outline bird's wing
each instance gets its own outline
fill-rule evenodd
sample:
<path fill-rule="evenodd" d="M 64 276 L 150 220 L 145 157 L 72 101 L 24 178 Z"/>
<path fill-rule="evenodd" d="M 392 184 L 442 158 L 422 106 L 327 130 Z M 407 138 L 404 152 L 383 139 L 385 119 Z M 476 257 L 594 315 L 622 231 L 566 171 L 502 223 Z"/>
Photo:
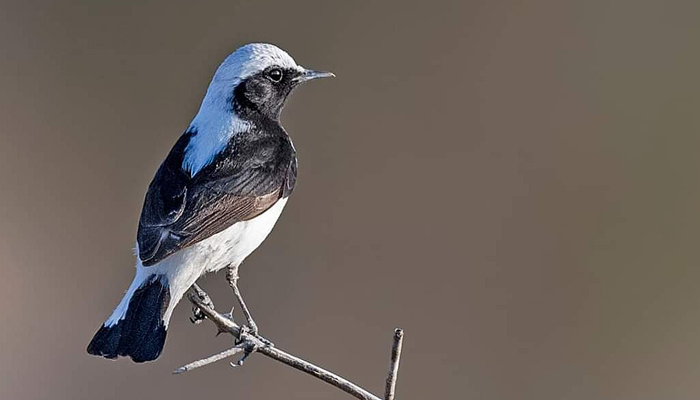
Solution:
<path fill-rule="evenodd" d="M 141 216 L 137 238 L 139 255 L 144 266 L 153 265 L 179 250 L 196 243 L 224 230 L 237 222 L 248 220 L 258 216 L 271 207 L 284 195 L 288 195 L 288 186 L 293 185 L 296 174 L 296 161 L 294 157 L 280 157 L 274 144 L 258 144 L 254 149 L 254 154 L 239 158 L 238 162 L 233 161 L 219 163 L 206 173 L 201 172 L 192 179 L 184 172 L 179 164 L 166 161 L 161 166 L 147 192 Z"/>

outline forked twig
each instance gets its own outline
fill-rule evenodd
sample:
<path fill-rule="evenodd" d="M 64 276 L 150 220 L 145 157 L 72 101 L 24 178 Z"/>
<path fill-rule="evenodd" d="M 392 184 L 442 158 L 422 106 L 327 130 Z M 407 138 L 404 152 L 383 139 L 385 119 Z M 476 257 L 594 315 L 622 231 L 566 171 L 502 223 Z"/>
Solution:
<path fill-rule="evenodd" d="M 177 374 L 189 371 L 234 355 L 243 351 L 247 355 L 252 351 L 256 351 L 268 357 L 322 380 L 359 399 L 366 400 L 382 400 L 381 398 L 340 376 L 270 345 L 260 338 L 250 334 L 230 318 L 216 311 L 210 306 L 211 302 L 201 300 L 207 298 L 206 293 L 199 288 L 195 288 L 195 293 L 188 293 L 188 299 L 209 319 L 216 325 L 220 333 L 229 333 L 237 339 L 237 346 L 204 359 L 190 363 L 172 372 Z M 394 337 L 394 343 L 392 349 L 390 373 L 387 379 L 386 394 L 385 400 L 393 400 L 396 382 L 396 376 L 400 357 L 403 332 L 400 328 L 395 330 Z"/>

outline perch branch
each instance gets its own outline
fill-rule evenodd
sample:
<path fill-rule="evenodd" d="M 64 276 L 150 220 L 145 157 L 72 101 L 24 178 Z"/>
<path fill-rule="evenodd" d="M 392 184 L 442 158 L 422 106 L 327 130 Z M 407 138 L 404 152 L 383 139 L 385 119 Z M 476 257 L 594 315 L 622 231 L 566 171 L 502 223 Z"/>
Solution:
<path fill-rule="evenodd" d="M 226 315 L 219 313 L 211 307 L 211 301 L 201 300 L 209 298 L 200 288 L 194 288 L 195 293 L 188 293 L 188 299 L 209 319 L 215 324 L 218 329 L 219 333 L 229 333 L 237 339 L 237 346 L 207 358 L 190 363 L 173 372 L 177 374 L 189 371 L 234 355 L 245 350 L 244 357 L 252 351 L 256 351 L 270 358 L 313 376 L 361 400 L 382 400 L 381 398 L 342 377 L 313 364 L 270 345 L 260 338 L 250 334 Z M 403 334 L 403 330 L 397 329 L 394 336 L 394 345 L 392 349 L 391 370 L 390 375 L 387 379 L 387 396 L 391 387 L 391 397 L 386 400 L 392 400 L 394 391 Z"/>

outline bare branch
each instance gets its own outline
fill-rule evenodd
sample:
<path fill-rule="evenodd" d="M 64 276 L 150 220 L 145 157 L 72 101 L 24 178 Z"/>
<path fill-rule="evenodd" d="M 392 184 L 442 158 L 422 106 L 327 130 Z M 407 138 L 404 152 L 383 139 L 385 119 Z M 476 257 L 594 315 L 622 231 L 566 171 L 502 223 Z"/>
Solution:
<path fill-rule="evenodd" d="M 207 358 L 195 361 L 179 368 L 172 373 L 175 374 L 179 374 L 207 365 L 225 358 L 230 357 L 240 352 L 244 351 L 244 347 L 236 346 L 232 348 L 211 356 Z"/>
<path fill-rule="evenodd" d="M 193 293 L 188 293 L 188 299 L 209 319 L 216 325 L 220 333 L 228 333 L 237 338 L 238 345 L 233 348 L 199 361 L 193 362 L 178 369 L 173 373 L 182 373 L 211 363 L 233 355 L 247 348 L 251 348 L 264 355 L 324 381 L 361 400 L 383 400 L 368 391 L 342 377 L 313 364 L 270 345 L 263 339 L 250 334 L 231 319 L 219 313 L 210 306 L 211 302 L 204 301 L 209 298 L 198 286 Z M 404 332 L 398 328 L 395 333 L 395 340 L 392 352 L 392 372 L 387 380 L 387 390 L 389 390 L 389 382 L 391 379 L 391 392 L 392 400 L 396 381 L 396 374 L 401 348 L 401 342 Z"/>
<path fill-rule="evenodd" d="M 396 328 L 394 332 L 389 373 L 386 381 L 385 396 L 385 400 L 394 400 L 398 371 L 402 347 L 404 333 L 401 328 Z"/>
<path fill-rule="evenodd" d="M 294 356 L 274 347 L 265 347 L 258 350 L 263 354 L 267 356 L 308 374 L 320 379 L 359 399 L 366 400 L 382 400 L 366 390 L 355 384 L 333 373 L 304 360 Z"/>

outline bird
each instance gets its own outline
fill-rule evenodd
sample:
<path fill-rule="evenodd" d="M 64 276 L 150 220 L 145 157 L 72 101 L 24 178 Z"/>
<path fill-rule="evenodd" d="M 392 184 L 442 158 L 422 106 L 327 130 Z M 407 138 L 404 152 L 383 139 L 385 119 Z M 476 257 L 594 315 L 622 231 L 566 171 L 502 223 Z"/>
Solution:
<path fill-rule="evenodd" d="M 147 190 L 140 216 L 135 247 L 136 263 L 135 277 L 122 299 L 109 317 L 98 329 L 87 348 L 88 354 L 109 358 L 128 357 L 137 364 L 158 359 L 164 347 L 169 323 L 176 305 L 202 275 L 226 268 L 229 282 L 247 320 L 247 330 L 258 336 L 258 329 L 238 288 L 238 267 L 265 239 L 273 228 L 295 186 L 297 175 L 296 150 L 289 135 L 281 125 L 280 116 L 288 96 L 302 83 L 319 78 L 334 77 L 334 73 L 307 69 L 298 64 L 288 53 L 273 44 L 252 42 L 237 49 L 225 58 L 214 74 L 198 111 L 188 127 L 176 142 L 156 172 Z M 205 318 L 195 311 L 195 320 Z"/>

